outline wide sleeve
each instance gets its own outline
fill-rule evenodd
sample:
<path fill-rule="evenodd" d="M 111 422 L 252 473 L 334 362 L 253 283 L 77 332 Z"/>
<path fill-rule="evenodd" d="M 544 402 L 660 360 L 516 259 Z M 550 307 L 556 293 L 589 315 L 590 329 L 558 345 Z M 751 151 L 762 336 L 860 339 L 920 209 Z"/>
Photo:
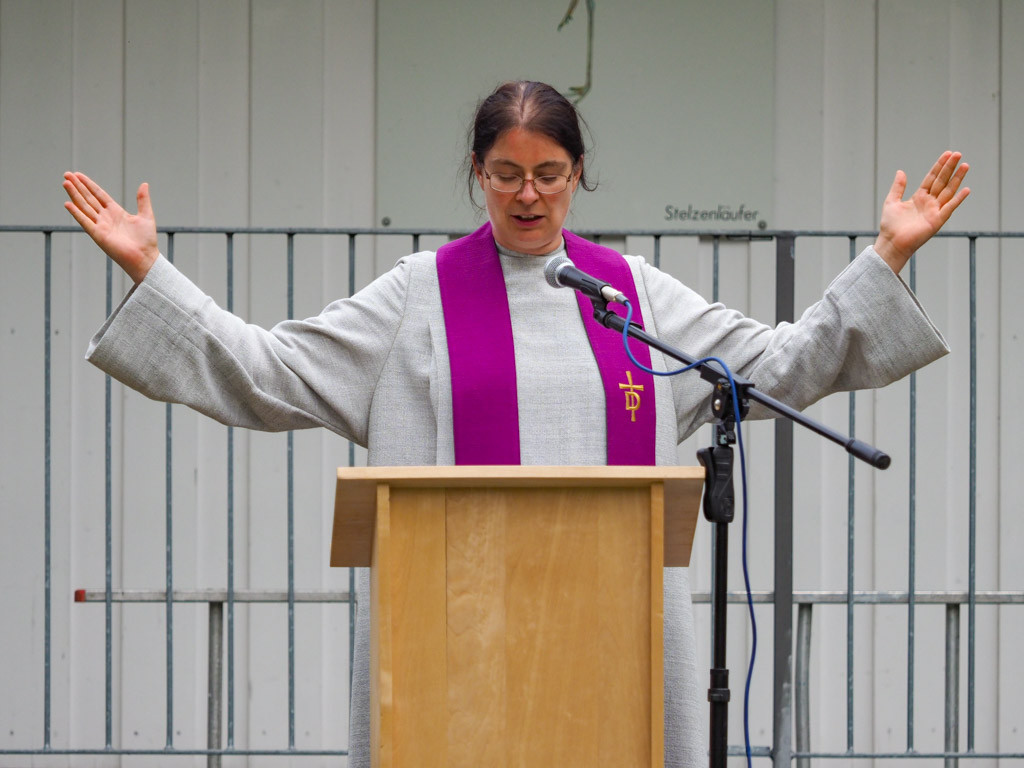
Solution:
<path fill-rule="evenodd" d="M 820 300 L 808 308 L 796 323 L 782 323 L 773 328 L 716 303 L 709 303 L 673 278 L 649 266 L 642 271 L 655 315 L 657 332 L 661 338 L 694 356 L 716 355 L 736 373 L 753 381 L 757 389 L 799 410 L 833 392 L 882 387 L 949 353 L 947 344 L 909 288 L 870 247 L 859 255 L 830 285 Z M 680 441 L 706 421 L 708 385 L 690 373 L 672 378 Z"/>
<path fill-rule="evenodd" d="M 220 307 L 161 256 L 141 283 L 134 287 L 91 340 L 86 359 L 119 381 L 153 399 L 185 404 L 223 423 L 247 428 L 275 431 L 322 426 L 365 446 L 370 408 L 376 386 L 402 322 L 410 272 L 403 262 L 353 297 L 332 303 L 318 316 L 304 320 L 285 321 L 268 330 L 252 325 Z"/>

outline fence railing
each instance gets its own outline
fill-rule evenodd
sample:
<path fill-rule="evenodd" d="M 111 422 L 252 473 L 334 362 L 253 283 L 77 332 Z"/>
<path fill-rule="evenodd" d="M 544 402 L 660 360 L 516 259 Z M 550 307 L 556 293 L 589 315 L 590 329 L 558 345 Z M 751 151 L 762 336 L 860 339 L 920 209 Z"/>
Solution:
<path fill-rule="evenodd" d="M 773 724 L 771 745 L 755 745 L 753 755 L 770 758 L 777 767 L 829 758 L 934 758 L 953 766 L 963 758 L 1023 758 L 1024 751 L 979 751 L 975 746 L 976 613 L 979 605 L 1007 606 L 1024 604 L 1024 591 L 979 591 L 976 578 L 977 546 L 977 242 L 983 240 L 1002 241 L 1024 237 L 1024 232 L 949 232 L 939 236 L 964 242 L 970 327 L 968 511 L 968 587 L 961 591 L 918 591 L 916 584 L 916 373 L 910 379 L 909 487 L 907 585 L 904 591 L 875 591 L 854 589 L 854 459 L 848 458 L 847 589 L 796 591 L 793 583 L 794 451 L 792 424 L 782 421 L 775 423 L 774 472 L 774 588 L 754 594 L 754 601 L 773 605 Z M 78 232 L 74 227 L 0 226 L 0 233 L 38 234 L 42 260 L 44 400 L 44 533 L 43 726 L 40 743 L 0 749 L 2 755 L 157 755 L 207 756 L 209 765 L 219 765 L 222 756 L 343 756 L 347 750 L 296 747 L 295 665 L 295 605 L 301 603 L 349 603 L 354 590 L 350 574 L 349 591 L 296 590 L 294 546 L 294 453 L 291 433 L 287 439 L 287 589 L 278 591 L 235 588 L 235 570 L 234 429 L 226 428 L 227 589 L 182 590 L 175 585 L 172 552 L 174 512 L 172 450 L 174 435 L 171 405 L 166 405 L 165 586 L 149 591 L 115 588 L 112 523 L 114 459 L 111 430 L 112 398 L 110 377 L 105 382 L 104 587 L 77 590 L 75 600 L 104 605 L 105 732 L 103 748 L 89 749 L 54 745 L 51 731 L 53 635 L 52 570 L 52 364 L 51 343 L 53 235 Z M 894 604 L 907 607 L 906 750 L 885 752 L 857 751 L 854 740 L 854 606 Z M 164 604 L 166 629 L 166 746 L 162 749 L 127 748 L 114 744 L 112 610 L 116 603 Z M 288 740 L 278 749 L 256 749 L 235 744 L 236 677 L 234 632 L 236 603 L 275 602 L 287 605 L 288 669 Z M 816 751 L 811 746 L 810 668 L 813 606 L 837 603 L 846 607 L 846 750 Z M 850 260 L 857 254 L 857 242 L 875 235 L 865 231 L 773 231 L 733 232 L 625 230 L 583 233 L 596 239 L 619 241 L 644 237 L 653 243 L 652 261 L 660 267 L 664 241 L 679 238 L 698 239 L 712 251 L 712 300 L 719 294 L 719 255 L 721 244 L 744 240 L 774 243 L 776 322 L 792 322 L 795 315 L 795 259 L 797 239 L 847 240 Z M 174 605 L 182 603 L 208 604 L 208 714 L 206 747 L 182 747 L 175 742 L 174 714 Z M 166 238 L 165 256 L 174 261 L 176 237 L 187 234 L 223 236 L 228 310 L 234 311 L 235 245 L 238 236 L 285 236 L 287 316 L 293 317 L 296 237 L 344 238 L 347 243 L 349 296 L 356 290 L 357 239 L 410 238 L 413 251 L 419 250 L 421 237 L 440 239 L 449 234 L 441 230 L 402 231 L 383 228 L 253 228 L 181 227 L 161 229 Z M 915 615 L 919 605 L 945 605 L 944 751 L 921 752 L 915 748 Z M 966 746 L 960 747 L 961 610 L 967 606 Z M 114 303 L 112 268 L 107 262 L 106 310 L 109 315 Z M 849 395 L 849 433 L 856 429 L 856 397 Z M 694 603 L 709 603 L 708 593 L 694 593 Z M 917 270 L 912 260 L 908 278 L 913 289 Z M 730 602 L 746 600 L 740 592 L 731 591 Z M 349 464 L 356 463 L 355 447 L 349 444 Z M 19 287 L 22 291 L 40 290 L 38 284 Z M 730 754 L 743 754 L 742 746 L 731 746 Z M 732 659 L 731 667 L 742 668 L 741 659 Z M 226 707 L 226 733 L 220 718 Z"/>

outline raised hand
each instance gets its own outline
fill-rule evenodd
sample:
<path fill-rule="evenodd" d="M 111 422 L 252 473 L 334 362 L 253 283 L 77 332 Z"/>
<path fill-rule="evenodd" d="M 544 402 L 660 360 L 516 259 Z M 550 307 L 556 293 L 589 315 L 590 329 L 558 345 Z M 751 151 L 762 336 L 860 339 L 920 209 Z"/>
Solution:
<path fill-rule="evenodd" d="M 108 256 L 112 259 L 137 283 L 141 282 L 159 255 L 156 226 L 147 183 L 140 185 L 137 194 L 138 214 L 134 215 L 128 213 L 102 188 L 83 173 L 69 172 L 64 174 L 63 186 L 70 199 L 64 205 L 84 230 Z"/>
<path fill-rule="evenodd" d="M 947 151 L 942 154 L 909 200 L 903 201 L 906 184 L 906 175 L 902 170 L 897 171 L 893 184 L 883 204 L 879 234 L 874 246 L 877 253 L 898 273 L 913 254 L 944 225 L 952 213 L 969 194 L 969 188 L 960 189 L 960 185 L 969 168 L 968 164 L 960 162 L 962 153 Z"/>

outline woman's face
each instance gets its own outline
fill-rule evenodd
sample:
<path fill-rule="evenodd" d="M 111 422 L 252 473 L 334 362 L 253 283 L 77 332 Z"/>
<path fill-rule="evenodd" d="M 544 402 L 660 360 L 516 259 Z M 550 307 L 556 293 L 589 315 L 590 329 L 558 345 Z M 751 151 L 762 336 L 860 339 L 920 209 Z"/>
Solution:
<path fill-rule="evenodd" d="M 485 195 L 487 210 L 496 242 L 509 249 L 528 254 L 541 255 L 553 251 L 560 245 L 562 227 L 579 180 L 573 169 L 573 159 L 561 145 L 544 135 L 519 128 L 514 128 L 501 135 L 484 158 L 473 157 L 475 173 Z M 553 194 L 539 194 L 531 180 L 546 176 L 567 176 L 573 177 L 564 191 Z M 519 176 L 527 180 L 517 192 L 500 192 L 493 190 L 484 172 L 492 175 Z"/>

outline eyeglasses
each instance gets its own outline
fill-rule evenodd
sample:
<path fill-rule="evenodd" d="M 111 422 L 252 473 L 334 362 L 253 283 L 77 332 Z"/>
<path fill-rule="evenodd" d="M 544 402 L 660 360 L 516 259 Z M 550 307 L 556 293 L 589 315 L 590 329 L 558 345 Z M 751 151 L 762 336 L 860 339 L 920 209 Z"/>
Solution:
<path fill-rule="evenodd" d="M 523 187 L 526 182 L 532 183 L 536 192 L 545 195 L 551 195 L 563 192 L 567 187 L 572 177 L 571 172 L 568 176 L 554 175 L 548 175 L 527 179 L 519 175 L 502 173 L 488 173 L 485 168 L 483 172 L 493 190 L 502 193 L 518 193 Z"/>

